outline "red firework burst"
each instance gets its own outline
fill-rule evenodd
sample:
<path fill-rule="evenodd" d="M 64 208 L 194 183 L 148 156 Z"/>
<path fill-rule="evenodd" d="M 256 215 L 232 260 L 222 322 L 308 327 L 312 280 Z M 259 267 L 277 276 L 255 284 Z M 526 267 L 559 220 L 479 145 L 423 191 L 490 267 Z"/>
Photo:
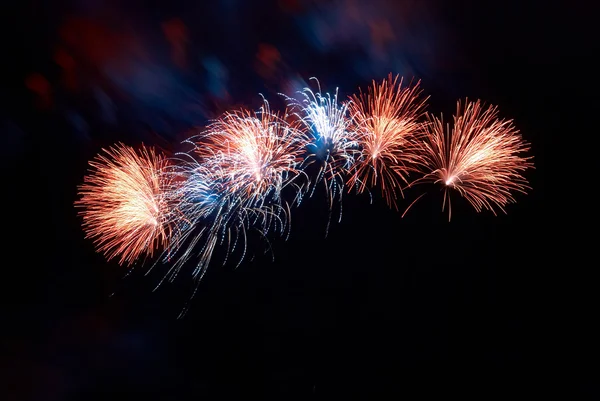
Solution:
<path fill-rule="evenodd" d="M 396 207 L 397 194 L 401 193 L 402 182 L 407 183 L 407 176 L 419 155 L 415 151 L 415 138 L 420 126 L 418 120 L 423 115 L 427 98 L 422 99 L 419 84 L 403 86 L 403 80 L 391 75 L 379 85 L 374 81 L 367 93 L 362 92 L 351 97 L 352 101 L 349 105 L 350 112 L 360 134 L 358 141 L 363 153 L 355 164 L 353 173 L 348 182 L 350 188 L 356 187 L 359 193 L 364 191 L 367 187 L 373 187 L 379 184 L 388 205 Z"/>
<path fill-rule="evenodd" d="M 91 172 L 84 178 L 84 182 L 79 188 L 80 199 L 76 201 L 75 205 L 84 209 L 79 213 L 83 219 L 83 226 L 87 238 L 92 238 L 98 251 L 104 253 L 108 260 L 119 257 L 119 264 L 131 264 L 143 254 L 151 256 L 157 248 L 166 245 L 170 231 L 167 223 L 168 205 L 164 197 L 164 190 L 168 184 L 162 171 L 167 165 L 166 158 L 143 146 L 138 153 L 134 148 L 120 144 L 105 151 L 90 162 Z"/>
<path fill-rule="evenodd" d="M 530 149 L 529 144 L 523 140 L 519 132 L 514 126 L 512 120 L 503 120 L 498 117 L 498 108 L 494 106 L 485 107 L 480 101 L 472 102 L 458 102 L 452 128 L 448 124 L 445 128 L 442 119 L 430 116 L 427 122 L 423 124 L 423 133 L 419 142 L 420 157 L 418 159 L 418 169 L 425 175 L 414 183 L 425 181 L 442 184 L 444 188 L 443 210 L 449 197 L 448 189 L 456 190 L 479 212 L 486 208 L 496 214 L 496 207 L 504 212 L 507 204 L 515 201 L 512 192 L 525 193 L 530 187 L 522 174 L 524 170 L 534 167 L 530 157 L 521 156 Z M 451 218 L 451 210 L 449 205 L 449 218 Z"/>
<path fill-rule="evenodd" d="M 271 111 L 266 100 L 260 111 L 256 113 L 245 109 L 241 109 L 226 113 L 208 127 L 207 131 L 197 146 L 197 152 L 203 163 L 212 173 L 215 179 L 221 181 L 228 193 L 239 196 L 241 200 L 252 203 L 261 202 L 268 196 L 278 199 L 282 188 L 287 184 L 287 179 L 299 172 L 297 164 L 302 160 L 305 140 L 301 139 L 304 135 L 296 124 L 288 122 Z"/>

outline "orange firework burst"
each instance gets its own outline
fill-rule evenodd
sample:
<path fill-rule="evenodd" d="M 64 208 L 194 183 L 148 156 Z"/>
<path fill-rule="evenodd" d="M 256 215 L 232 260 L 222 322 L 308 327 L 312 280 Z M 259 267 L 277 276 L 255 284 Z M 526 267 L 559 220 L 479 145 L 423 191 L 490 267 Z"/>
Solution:
<path fill-rule="evenodd" d="M 90 164 L 93 171 L 84 178 L 84 183 L 79 188 L 80 198 L 75 205 L 84 209 L 79 213 L 83 219 L 83 226 L 87 238 L 93 238 L 98 251 L 104 253 L 108 260 L 119 256 L 119 264 L 131 264 L 143 254 L 152 256 L 155 249 L 166 244 L 169 237 L 169 231 L 167 222 L 168 210 L 167 203 L 163 195 L 167 183 L 162 171 L 167 165 L 166 158 L 156 154 L 153 149 L 142 147 L 139 152 L 130 147 L 121 144 L 104 151 L 106 155 L 98 155 Z"/>
<path fill-rule="evenodd" d="M 423 115 L 427 98 L 420 99 L 421 92 L 418 81 L 416 85 L 402 86 L 403 79 L 398 80 L 398 75 L 394 79 L 391 74 L 379 85 L 374 81 L 367 94 L 362 92 L 351 97 L 352 101 L 349 105 L 350 112 L 360 134 L 359 144 L 362 149 L 361 156 L 354 166 L 354 171 L 348 182 L 349 188 L 356 187 L 359 193 L 364 191 L 367 186 L 373 187 L 379 183 L 382 192 L 389 206 L 396 205 L 397 194 L 401 191 L 401 181 L 407 182 L 407 176 L 418 155 L 414 150 L 414 141 L 419 129 L 418 119 Z"/>
<path fill-rule="evenodd" d="M 494 106 L 485 107 L 480 101 L 472 102 L 467 101 L 463 103 L 458 102 L 452 130 L 448 124 L 445 130 L 442 119 L 430 116 L 429 121 L 423 125 L 423 135 L 419 143 L 421 153 L 418 161 L 419 169 L 426 175 L 414 182 L 427 181 L 444 185 L 444 195 L 443 210 L 447 199 L 449 204 L 448 188 L 456 190 L 480 213 L 485 208 L 495 213 L 496 207 L 504 212 L 506 204 L 515 201 L 511 193 L 513 191 L 524 193 L 529 187 L 521 172 L 533 166 L 530 158 L 519 155 L 529 150 L 529 144 L 524 141 L 511 120 L 498 119 L 498 109 Z M 449 205 L 449 218 L 451 218 L 451 210 Z"/>
<path fill-rule="evenodd" d="M 229 193 L 249 202 L 249 206 L 260 204 L 268 197 L 278 201 L 282 189 L 288 183 L 288 179 L 298 173 L 297 165 L 301 160 L 304 142 L 300 138 L 304 135 L 297 127 L 270 111 L 267 100 L 258 112 L 241 109 L 226 113 L 210 125 L 201 143 L 197 143 L 197 152 L 203 163 L 223 185 Z"/>

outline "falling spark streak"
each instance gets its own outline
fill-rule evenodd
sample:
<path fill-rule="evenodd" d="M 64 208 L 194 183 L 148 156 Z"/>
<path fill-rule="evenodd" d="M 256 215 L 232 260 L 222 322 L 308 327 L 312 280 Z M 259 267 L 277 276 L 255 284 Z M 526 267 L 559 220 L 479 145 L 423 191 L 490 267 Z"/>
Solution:
<path fill-rule="evenodd" d="M 80 198 L 75 203 L 76 207 L 81 207 L 80 215 L 83 219 L 83 227 L 87 238 L 93 238 L 98 252 L 104 253 L 108 260 L 118 257 L 121 265 L 125 264 L 130 265 L 142 255 L 153 256 L 154 251 L 166 245 L 171 233 L 169 222 L 170 207 L 164 193 L 170 182 L 162 175 L 162 170 L 168 166 L 167 160 L 150 148 L 142 147 L 138 153 L 133 148 L 119 144 L 105 151 L 105 155 L 100 154 L 90 163 L 91 171 L 84 179 L 84 183 L 78 187 Z"/>
<path fill-rule="evenodd" d="M 443 211 L 448 201 L 450 220 L 451 216 L 449 190 L 455 190 L 471 204 L 478 213 L 487 208 L 496 216 L 496 208 L 506 213 L 505 206 L 509 203 L 514 203 L 513 191 L 524 193 L 530 188 L 522 173 L 529 168 L 533 168 L 532 157 L 520 156 L 530 149 L 529 144 L 523 140 L 519 132 L 514 126 L 512 120 L 503 120 L 498 118 L 498 108 L 494 106 L 485 107 L 480 101 L 472 102 L 466 101 L 462 104 L 459 100 L 452 128 L 447 124 L 445 131 L 442 120 L 430 115 L 428 122 L 423 125 L 423 131 L 419 143 L 420 158 L 418 160 L 418 169 L 425 175 L 413 183 L 426 182 L 441 183 L 444 187 Z"/>
<path fill-rule="evenodd" d="M 351 97 L 352 101 L 348 106 L 357 130 L 360 134 L 358 141 L 361 148 L 361 156 L 356 163 L 348 183 L 349 189 L 355 187 L 358 193 L 362 193 L 365 189 L 375 187 L 378 183 L 388 205 L 397 208 L 396 200 L 399 193 L 402 197 L 402 183 L 408 183 L 407 178 L 414 164 L 420 157 L 415 150 L 415 139 L 419 129 L 419 119 L 424 113 L 427 98 L 421 99 L 420 82 L 402 87 L 403 79 L 398 80 L 399 76 L 393 78 L 391 74 L 380 84 L 373 82 L 367 93 L 361 92 Z"/>
<path fill-rule="evenodd" d="M 173 212 L 172 234 L 163 258 L 166 261 L 174 261 L 173 265 L 165 277 L 173 281 L 183 266 L 191 257 L 201 239 L 207 240 L 198 252 L 199 258 L 194 276 L 202 274 L 212 257 L 213 239 L 220 216 L 222 205 L 219 198 L 219 183 L 213 179 L 210 171 L 193 159 L 189 158 L 184 159 L 185 154 L 179 154 L 180 158 L 178 163 L 163 173 L 169 177 L 172 184 L 167 192 Z"/>

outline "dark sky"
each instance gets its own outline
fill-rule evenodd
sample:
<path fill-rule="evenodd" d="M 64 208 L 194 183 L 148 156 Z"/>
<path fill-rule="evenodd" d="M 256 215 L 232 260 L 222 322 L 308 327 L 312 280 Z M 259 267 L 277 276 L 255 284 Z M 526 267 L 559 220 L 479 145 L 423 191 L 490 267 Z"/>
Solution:
<path fill-rule="evenodd" d="M 4 273 L 6 316 L 3 344 L 7 352 L 2 400 L 106 400 L 139 398 L 144 400 L 249 399 L 295 400 L 470 395 L 485 399 L 496 394 L 534 396 L 548 383 L 536 376 L 544 362 L 538 325 L 544 302 L 539 286 L 552 259 L 545 193 L 545 153 L 557 128 L 556 116 L 566 82 L 547 83 L 565 53 L 554 22 L 572 20 L 580 10 L 528 5 L 518 1 L 490 2 L 391 1 L 243 0 L 143 2 L 81 1 L 26 1 L 14 14 L 15 26 L 4 35 L 9 73 L 4 72 L 1 114 L 4 188 L 8 196 Z M 507 214 L 476 213 L 462 198 L 454 196 L 452 223 L 441 210 L 441 196 L 427 195 L 403 218 L 378 197 L 346 195 L 342 223 L 334 223 L 325 239 L 327 213 L 324 197 L 315 196 L 293 211 L 292 236 L 287 242 L 273 237 L 274 260 L 258 251 L 235 270 L 233 264 L 211 265 L 185 318 L 176 319 L 195 285 L 186 274 L 154 291 L 164 269 L 146 275 L 142 265 L 125 278 L 127 270 L 95 253 L 91 242 L 86 241 L 73 205 L 89 161 L 103 147 L 122 141 L 133 146 L 143 142 L 172 152 L 191 130 L 233 106 L 256 107 L 263 93 L 278 107 L 277 93 L 298 90 L 315 75 L 327 91 L 339 90 L 344 97 L 391 72 L 422 80 L 422 87 L 431 98 L 429 111 L 450 116 L 459 98 L 480 99 L 498 105 L 503 116 L 512 119 L 532 148 L 536 168 L 525 173 L 533 189 L 507 208 Z"/>

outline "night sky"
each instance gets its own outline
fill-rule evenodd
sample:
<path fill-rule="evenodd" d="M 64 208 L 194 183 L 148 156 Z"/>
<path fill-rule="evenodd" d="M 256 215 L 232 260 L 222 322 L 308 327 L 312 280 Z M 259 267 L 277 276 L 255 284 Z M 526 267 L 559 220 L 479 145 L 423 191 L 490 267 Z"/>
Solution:
<path fill-rule="evenodd" d="M 557 121 L 547 117 L 557 112 L 565 81 L 547 82 L 557 64 L 561 34 L 551 29 L 558 17 L 570 20 L 578 11 L 544 5 L 544 11 L 519 1 L 489 2 L 396 1 L 306 0 L 122 1 L 82 0 L 74 1 L 26 1 L 10 13 L 19 24 L 5 35 L 9 72 L 4 72 L 1 115 L 3 190 L 7 195 L 3 271 L 5 320 L 2 400 L 174 400 L 224 399 L 330 400 L 356 398 L 368 400 L 450 396 L 536 396 L 548 382 L 536 376 L 542 364 L 538 322 L 544 303 L 538 284 L 551 260 L 545 189 L 545 151 L 556 130 Z M 401 218 L 402 212 L 422 191 L 408 190 L 397 211 L 389 209 L 378 193 L 344 196 L 342 222 L 333 222 L 326 238 L 327 208 L 324 193 L 317 193 L 293 211 L 290 240 L 271 236 L 273 255 L 258 243 L 241 265 L 212 263 L 183 319 L 176 319 L 196 286 L 188 271 L 154 291 L 167 266 L 160 266 L 147 275 L 147 265 L 138 264 L 132 272 L 98 254 L 84 235 L 74 202 L 91 158 L 115 142 L 152 145 L 169 153 L 179 150 L 180 142 L 220 113 L 237 106 L 256 108 L 264 94 L 275 108 L 282 109 L 280 93 L 292 94 L 317 76 L 324 91 L 339 89 L 342 99 L 390 73 L 421 80 L 432 113 L 450 117 L 458 99 L 480 99 L 499 106 L 501 117 L 512 118 L 531 148 L 535 169 L 524 173 L 533 189 L 507 206 L 507 214 L 477 213 L 463 198 L 453 193 L 452 222 L 442 210 L 442 193 L 434 187 Z"/>

